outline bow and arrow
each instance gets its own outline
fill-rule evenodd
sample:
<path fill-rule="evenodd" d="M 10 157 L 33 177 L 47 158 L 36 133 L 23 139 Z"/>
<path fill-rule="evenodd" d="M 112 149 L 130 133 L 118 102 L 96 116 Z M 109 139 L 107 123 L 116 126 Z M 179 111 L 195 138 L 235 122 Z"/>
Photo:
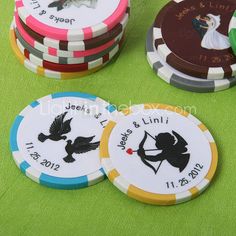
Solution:
<path fill-rule="evenodd" d="M 190 154 L 185 152 L 189 151 L 186 147 L 188 144 L 179 134 L 172 130 L 172 134 L 168 133 L 162 133 L 155 137 L 154 137 L 149 133 L 145 130 L 144 136 L 142 140 L 139 145 L 139 149 L 137 150 L 133 150 L 132 148 L 128 148 L 126 152 L 130 155 L 137 153 L 143 163 L 154 171 L 155 175 L 158 172 L 164 160 L 168 161 L 168 163 L 174 167 L 178 168 L 181 173 L 184 170 L 188 163 L 190 158 Z M 148 136 L 152 138 L 152 139 L 156 141 L 156 148 L 152 149 L 144 149 L 144 145 L 147 140 Z M 146 152 L 150 152 L 152 151 L 162 151 L 162 152 L 156 155 L 150 156 L 152 155 L 146 155 L 145 151 Z M 155 168 L 148 162 L 157 162 L 160 161 L 160 163 L 157 168 Z"/>

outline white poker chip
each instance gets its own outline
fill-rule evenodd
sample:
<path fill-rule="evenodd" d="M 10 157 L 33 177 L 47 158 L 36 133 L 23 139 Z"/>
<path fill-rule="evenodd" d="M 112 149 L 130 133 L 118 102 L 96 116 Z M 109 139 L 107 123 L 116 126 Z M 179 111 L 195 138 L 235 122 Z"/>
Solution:
<path fill-rule="evenodd" d="M 50 187 L 62 189 L 74 189 L 92 185 L 104 179 L 104 172 L 101 166 L 99 158 L 99 148 L 101 135 L 110 118 L 117 113 L 116 108 L 103 100 L 95 96 L 76 92 L 58 93 L 46 96 L 32 103 L 23 110 L 16 118 L 11 130 L 10 141 L 11 150 L 16 163 L 23 173 L 33 180 L 39 183 Z"/>
<path fill-rule="evenodd" d="M 130 197 L 146 203 L 160 205 L 173 205 L 193 199 L 206 189 L 213 177 L 217 167 L 218 157 L 216 144 L 212 136 L 204 124 L 192 115 L 181 109 L 167 105 L 157 104 L 146 104 L 134 106 L 124 111 L 124 116 L 110 120 L 103 133 L 100 148 L 100 155 L 102 166 L 109 179 L 117 188 Z"/>

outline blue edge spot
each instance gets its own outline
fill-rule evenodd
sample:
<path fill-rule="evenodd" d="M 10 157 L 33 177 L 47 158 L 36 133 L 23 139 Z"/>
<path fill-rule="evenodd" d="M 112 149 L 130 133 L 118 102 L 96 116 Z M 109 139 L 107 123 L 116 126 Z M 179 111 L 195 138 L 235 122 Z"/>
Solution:
<path fill-rule="evenodd" d="M 10 143 L 11 151 L 14 152 L 19 150 L 17 142 L 17 134 L 20 124 L 22 121 L 24 117 L 19 115 L 20 116 L 17 116 L 11 129 L 10 139 Z"/>
<path fill-rule="evenodd" d="M 116 107 L 114 105 L 110 105 L 105 108 L 111 113 L 115 111 L 116 109 Z"/>
<path fill-rule="evenodd" d="M 60 189 L 76 189 L 86 187 L 88 187 L 88 178 L 86 175 L 84 176 L 79 177 L 75 178 L 63 178 L 55 177 L 48 175 L 42 173 L 40 177 L 40 184 L 45 185 L 45 186 Z M 105 178 L 105 173 L 103 169 L 101 167 L 99 170 L 104 176 Z"/>
<path fill-rule="evenodd" d="M 22 162 L 20 166 L 20 170 L 25 174 L 26 174 L 26 170 L 31 166 L 25 161 L 23 162 Z"/>
<path fill-rule="evenodd" d="M 17 142 L 17 134 L 19 127 L 21 123 L 24 118 L 25 117 L 18 115 L 20 116 L 17 116 L 13 125 L 11 129 L 10 142 L 11 151 L 14 152 L 19 151 L 18 145 Z M 31 166 L 25 161 L 23 161 L 20 165 L 20 169 L 24 174 L 26 173 L 26 169 L 27 169 Z"/>
<path fill-rule="evenodd" d="M 17 135 L 19 127 L 21 123 L 24 118 L 24 116 L 20 115 L 18 115 L 15 120 L 13 125 L 11 129 L 10 136 L 10 143 L 11 151 L 14 152 L 19 150 L 17 142 Z M 33 109 L 34 108 L 39 105 L 39 102 L 37 101 L 35 101 L 30 104 L 30 105 Z"/>
<path fill-rule="evenodd" d="M 42 173 L 39 180 L 40 180 L 40 184 L 42 184 L 46 186 L 55 188 L 60 189 L 76 189 L 86 187 L 88 186 L 88 180 L 87 176 L 83 176 L 76 178 L 63 178 L 55 177 L 48 175 Z"/>
<path fill-rule="evenodd" d="M 95 101 L 97 97 L 96 96 L 84 93 L 74 92 L 63 92 L 59 93 L 56 93 L 51 95 L 52 97 L 52 99 L 64 97 L 78 97 L 88 99 L 94 101 Z"/>
<path fill-rule="evenodd" d="M 32 102 L 30 105 L 33 109 L 34 108 L 39 105 L 39 102 L 37 101 Z"/>

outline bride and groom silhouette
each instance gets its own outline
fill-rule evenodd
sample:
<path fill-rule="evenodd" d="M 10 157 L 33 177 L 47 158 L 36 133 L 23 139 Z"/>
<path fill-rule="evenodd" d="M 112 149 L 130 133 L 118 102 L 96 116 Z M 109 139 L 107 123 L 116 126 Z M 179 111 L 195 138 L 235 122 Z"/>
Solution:
<path fill-rule="evenodd" d="M 201 40 L 201 47 L 206 49 L 221 50 L 227 49 L 230 48 L 230 44 L 229 39 L 228 37 L 222 34 L 217 31 L 221 23 L 221 19 L 220 15 L 217 16 L 212 14 L 208 14 L 205 16 L 197 15 L 192 21 L 193 26 L 195 30 L 199 33 Z"/>

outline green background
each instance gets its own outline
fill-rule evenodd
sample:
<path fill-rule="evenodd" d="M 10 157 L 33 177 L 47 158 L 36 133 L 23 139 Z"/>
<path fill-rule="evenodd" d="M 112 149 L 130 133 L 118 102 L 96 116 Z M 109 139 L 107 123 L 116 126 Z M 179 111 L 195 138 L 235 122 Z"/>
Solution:
<path fill-rule="evenodd" d="M 235 138 L 236 128 L 236 87 L 223 92 L 204 94 L 191 93 L 174 88 L 157 78 L 147 63 L 145 53 L 145 40 L 146 32 L 151 25 L 156 14 L 167 1 L 163 0 L 132 0 L 131 17 L 127 31 L 127 39 L 119 57 L 105 68 L 97 73 L 81 79 L 70 81 L 59 81 L 47 79 L 36 75 L 26 70 L 17 60 L 11 50 L 8 38 L 8 33 L 14 10 L 14 1 L 0 0 L 0 90 L 1 94 L 0 103 L 0 235 L 159 235 L 234 235 L 236 230 L 236 190 L 235 186 L 236 182 L 236 142 Z M 154 102 L 163 103 L 185 107 L 195 107 L 195 115 L 206 124 L 211 131 L 218 145 L 219 153 L 219 164 L 217 173 L 211 186 L 198 198 L 183 204 L 167 207 L 152 206 L 140 203 L 127 197 L 106 180 L 95 186 L 75 191 L 63 191 L 51 189 L 39 185 L 23 175 L 14 163 L 9 147 L 9 131 L 16 115 L 29 103 L 45 95 L 62 91 L 79 91 L 97 95 L 117 105 L 133 103 L 134 104 Z"/>

